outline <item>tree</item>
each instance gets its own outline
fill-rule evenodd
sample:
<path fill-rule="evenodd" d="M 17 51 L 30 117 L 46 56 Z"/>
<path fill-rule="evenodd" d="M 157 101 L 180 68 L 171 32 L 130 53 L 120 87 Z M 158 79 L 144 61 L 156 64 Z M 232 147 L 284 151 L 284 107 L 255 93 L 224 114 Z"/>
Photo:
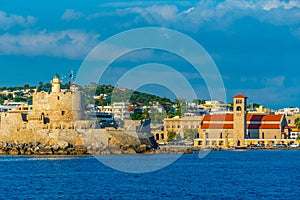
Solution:
<path fill-rule="evenodd" d="M 300 134 L 298 134 L 297 139 L 298 140 L 300 140 Z"/>
<path fill-rule="evenodd" d="M 184 137 L 184 138 L 188 140 L 192 140 L 196 138 L 198 131 L 197 129 L 189 129 L 185 128 L 183 129 Z"/>
<path fill-rule="evenodd" d="M 300 129 L 300 118 L 298 118 L 300 117 L 296 118 L 294 122 L 297 128 Z"/>
<path fill-rule="evenodd" d="M 173 141 L 176 137 L 177 133 L 174 131 L 168 131 L 167 135 L 168 137 L 167 141 L 169 142 Z"/>

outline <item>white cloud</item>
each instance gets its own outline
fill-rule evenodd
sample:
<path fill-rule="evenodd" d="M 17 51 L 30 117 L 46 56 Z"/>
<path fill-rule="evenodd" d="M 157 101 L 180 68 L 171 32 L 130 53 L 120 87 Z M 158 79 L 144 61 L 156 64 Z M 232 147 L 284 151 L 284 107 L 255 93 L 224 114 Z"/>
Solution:
<path fill-rule="evenodd" d="M 75 11 L 71 9 L 67 9 L 63 14 L 61 18 L 62 18 L 62 20 L 70 21 L 71 20 L 75 20 L 79 19 L 84 16 L 83 13 L 79 12 L 80 11 Z"/>
<path fill-rule="evenodd" d="M 133 4 L 128 4 L 126 8 L 126 3 L 116 3 L 111 7 L 116 9 L 114 11 L 94 13 L 90 16 L 99 17 L 107 15 L 111 16 L 115 15 L 120 16 L 125 16 L 131 14 L 135 14 L 137 15 L 136 19 L 131 22 L 133 23 L 138 23 L 142 21 L 146 22 L 150 25 L 160 25 L 170 27 L 175 27 L 180 29 L 197 30 L 204 26 L 208 26 L 215 29 L 225 29 L 236 20 L 245 17 L 251 17 L 260 21 L 277 25 L 300 26 L 299 17 L 300 19 L 300 1 L 298 0 L 283 1 L 279 0 L 251 0 L 249 1 L 243 0 L 208 1 L 204 0 L 192 5 L 182 6 L 173 2 L 153 2 L 150 4 L 142 4 L 137 2 Z M 117 8 L 113 6 L 121 6 Z"/>
<path fill-rule="evenodd" d="M 291 0 L 287 2 L 283 1 L 269 0 L 270 1 L 266 1 L 261 5 L 263 5 L 263 9 L 268 11 L 272 9 L 276 9 L 281 8 L 285 9 L 300 8 L 300 2 L 295 0 Z"/>
<path fill-rule="evenodd" d="M 5 30 L 7 30 L 15 26 L 20 26 L 25 27 L 33 25 L 38 20 L 32 16 L 28 16 L 24 17 L 19 15 L 10 14 L 10 15 L 5 12 L 1 11 L 0 12 L 0 29 Z"/>
<path fill-rule="evenodd" d="M 187 14 L 191 12 L 196 8 L 194 7 L 192 7 L 182 12 L 185 14 Z"/>
<path fill-rule="evenodd" d="M 8 34 L 0 35 L 0 54 L 5 55 L 25 55 L 32 56 L 43 55 L 59 57 L 64 57 L 74 59 L 80 59 L 87 55 L 87 54 L 94 46 L 98 44 L 99 35 L 92 33 L 86 33 L 81 31 L 75 30 L 70 30 L 51 32 L 44 31 L 36 34 L 26 33 L 15 35 Z"/>

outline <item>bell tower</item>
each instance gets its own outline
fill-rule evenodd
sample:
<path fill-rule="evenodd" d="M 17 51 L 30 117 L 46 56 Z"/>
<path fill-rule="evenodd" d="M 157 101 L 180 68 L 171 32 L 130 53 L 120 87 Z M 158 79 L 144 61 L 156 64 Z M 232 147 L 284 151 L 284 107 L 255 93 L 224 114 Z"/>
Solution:
<path fill-rule="evenodd" d="M 233 97 L 234 104 L 233 102 L 234 124 L 233 135 L 234 141 L 236 146 L 245 146 L 245 139 L 247 124 L 246 118 L 247 112 L 246 113 L 247 101 L 247 97 L 241 94 L 239 94 Z"/>
<path fill-rule="evenodd" d="M 59 93 L 61 90 L 61 80 L 59 79 L 59 75 L 57 74 L 56 73 L 53 77 L 52 81 L 51 79 L 52 88 L 51 92 L 54 93 Z"/>

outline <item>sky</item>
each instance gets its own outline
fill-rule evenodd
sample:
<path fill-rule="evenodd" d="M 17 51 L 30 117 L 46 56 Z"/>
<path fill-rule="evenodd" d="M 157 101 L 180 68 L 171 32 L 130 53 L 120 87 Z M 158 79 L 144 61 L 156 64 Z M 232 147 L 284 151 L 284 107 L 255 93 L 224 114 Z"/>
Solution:
<path fill-rule="evenodd" d="M 300 0 L 285 1 L 275 0 L 234 0 L 212 1 L 205 0 L 197 1 L 119 1 L 47 0 L 43 1 L 35 0 L 21 1 L 0 0 L 0 86 L 16 86 L 25 84 L 36 85 L 41 81 L 49 82 L 53 74 L 58 73 L 67 81 L 71 70 L 76 74 L 87 56 L 100 43 L 121 32 L 137 28 L 150 27 L 168 28 L 186 35 L 199 43 L 210 56 L 221 74 L 226 93 L 226 101 L 230 102 L 235 94 L 242 93 L 249 97 L 249 102 L 259 103 L 271 108 L 292 107 L 300 107 L 300 86 L 299 82 L 300 64 Z M 116 84 L 119 77 L 134 66 L 152 62 L 156 62 L 173 67 L 187 79 L 195 90 L 198 98 L 203 99 L 209 99 L 210 97 L 205 84 L 205 80 L 190 67 L 190 63 L 179 57 L 168 52 L 152 49 L 145 49 L 137 52 L 133 52 L 117 59 L 106 72 L 107 76 L 100 83 Z M 164 91 L 159 87 L 141 86 L 141 90 L 147 90 L 168 96 L 171 91 Z M 175 79 L 165 74 L 165 79 Z"/>

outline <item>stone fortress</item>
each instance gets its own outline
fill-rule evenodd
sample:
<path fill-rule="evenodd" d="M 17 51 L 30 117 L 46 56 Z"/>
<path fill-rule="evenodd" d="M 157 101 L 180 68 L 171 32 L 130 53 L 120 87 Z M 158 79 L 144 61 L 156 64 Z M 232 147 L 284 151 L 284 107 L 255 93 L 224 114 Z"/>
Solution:
<path fill-rule="evenodd" d="M 81 92 L 75 90 L 75 86 L 72 86 L 70 91 L 66 92 L 62 92 L 60 87 L 61 85 L 61 81 L 58 75 L 54 75 L 52 82 L 51 80 L 52 86 L 51 92 L 42 91 L 40 92 L 35 92 L 33 95 L 33 105 L 26 110 L 22 109 L 10 111 L 1 115 L 1 130 L 19 130 L 23 129 L 28 130 L 51 129 L 75 129 L 98 128 L 95 121 L 84 120 L 83 105 L 83 96 Z"/>
<path fill-rule="evenodd" d="M 144 152 L 147 148 L 151 148 L 151 144 L 147 143 L 147 147 L 141 142 L 140 138 L 136 136 L 134 132 L 130 135 L 126 134 L 120 130 L 108 130 L 100 129 L 98 120 L 87 120 L 84 116 L 84 100 L 83 93 L 77 90 L 74 84 L 70 86 L 70 91 L 61 91 L 61 81 L 58 75 L 55 74 L 51 82 L 52 88 L 50 92 L 43 91 L 34 93 L 32 106 L 21 107 L 17 110 L 12 110 L 1 114 L 0 133 L 0 154 L 83 154 L 87 153 L 92 154 L 99 153 L 99 154 Z M 31 147 L 27 149 L 21 149 L 25 146 Z M 144 145 L 141 150 L 140 145 Z"/>

